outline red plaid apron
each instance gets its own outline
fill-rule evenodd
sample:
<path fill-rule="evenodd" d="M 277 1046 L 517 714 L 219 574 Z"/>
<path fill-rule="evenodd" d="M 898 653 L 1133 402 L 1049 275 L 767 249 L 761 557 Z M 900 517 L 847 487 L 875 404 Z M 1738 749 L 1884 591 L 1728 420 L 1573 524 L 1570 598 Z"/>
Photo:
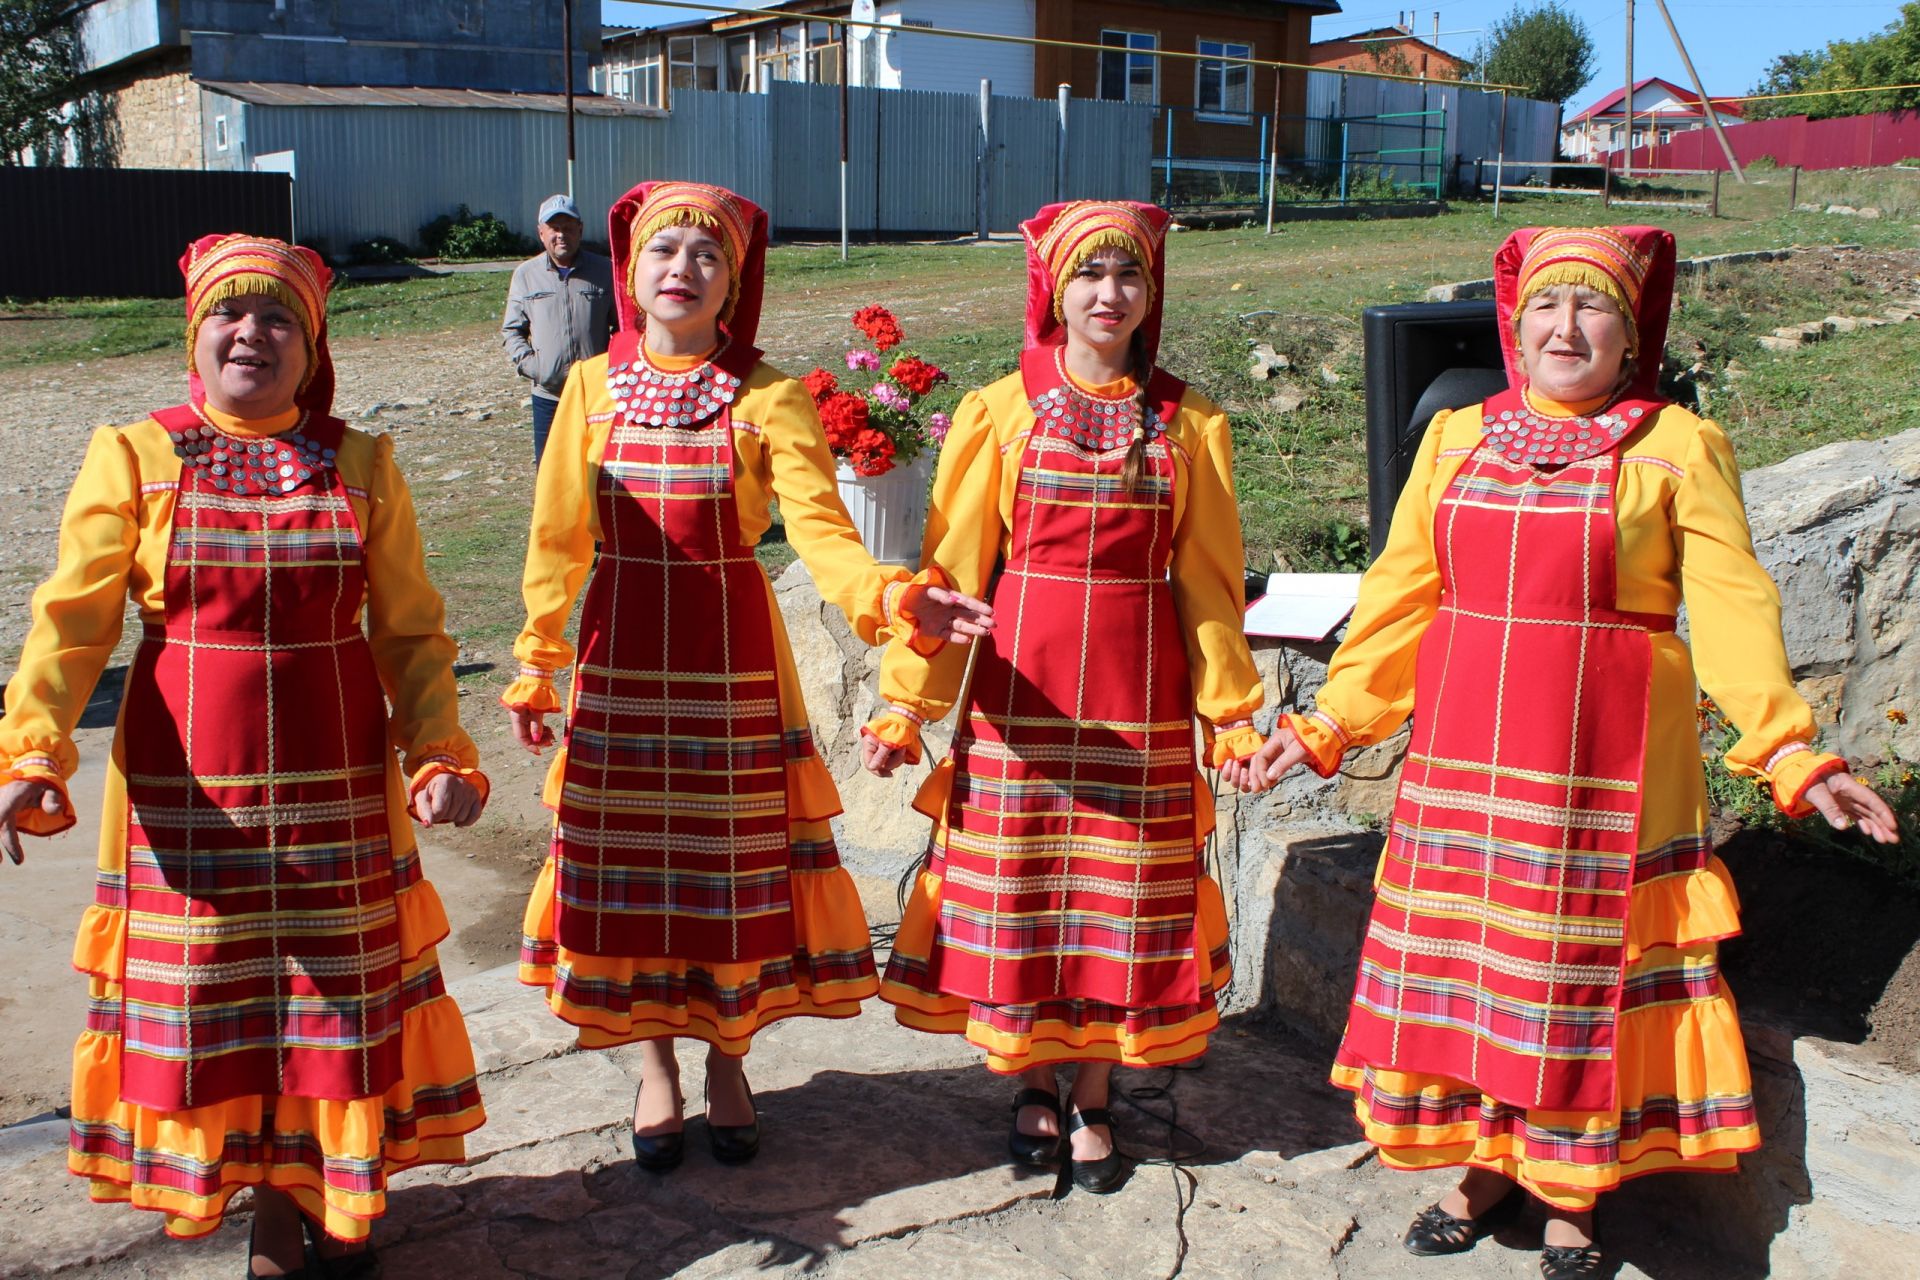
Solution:
<path fill-rule="evenodd" d="M 155 413 L 183 457 L 166 572 L 164 622 L 150 624 L 127 677 L 122 735 L 130 815 L 124 891 L 128 925 L 120 1024 L 124 1037 L 122 1097 L 145 1106 L 173 1111 L 255 1094 L 347 1099 L 383 1094 L 400 1076 L 402 1003 L 395 877 L 386 806 L 390 751 L 380 681 L 356 614 L 366 592 L 361 533 L 333 460 L 345 426 L 325 417 L 272 440 L 247 441 L 218 434 L 187 406 Z"/>
<path fill-rule="evenodd" d="M 1195 771 L 1192 691 L 1181 623 L 1167 578 L 1173 535 L 1175 471 L 1160 425 L 1151 422 L 1140 486 L 1131 496 L 1120 487 L 1128 418 L 1103 441 L 1098 420 L 1087 434 L 1052 412 L 1050 395 L 1064 394 L 1062 376 L 1050 349 L 1029 351 L 1022 364 L 1038 421 L 1024 448 L 1005 568 L 991 595 L 999 624 L 979 650 L 954 751 L 954 783 L 943 837 L 931 867 L 944 878 L 929 980 L 944 993 L 997 1005 L 1080 998 L 1127 1008 L 1194 1004 L 1200 998 L 1194 952 L 1197 846 L 1192 787 Z M 1151 390 L 1161 421 L 1171 420 L 1183 388 L 1160 374 Z"/>
<path fill-rule="evenodd" d="M 1615 453 L 1607 452 L 1549 471 L 1513 462 L 1484 442 L 1464 464 L 1435 511 L 1434 537 L 1444 594 L 1419 650 L 1412 738 L 1361 960 L 1341 1061 L 1455 1078 L 1510 1106 L 1602 1112 L 1615 1108 L 1615 1022 L 1620 1007 L 1628 908 L 1635 867 L 1651 669 L 1650 631 L 1672 630 L 1673 618 L 1626 613 L 1615 608 Z"/>
<path fill-rule="evenodd" d="M 584 603 L 561 798 L 554 830 L 556 941 L 568 950 L 600 956 L 668 957 L 711 964 L 792 957 L 795 944 L 790 891 L 785 739 L 776 674 L 776 652 L 766 580 L 751 547 L 743 546 L 733 491 L 733 422 L 730 402 L 700 422 L 657 426 L 623 412 L 613 425 L 595 488 L 603 540 Z M 609 368 L 643 370 L 636 333 L 622 332 L 609 352 Z M 745 378 L 759 358 L 748 348 L 725 353 L 715 364 L 734 378 Z"/>

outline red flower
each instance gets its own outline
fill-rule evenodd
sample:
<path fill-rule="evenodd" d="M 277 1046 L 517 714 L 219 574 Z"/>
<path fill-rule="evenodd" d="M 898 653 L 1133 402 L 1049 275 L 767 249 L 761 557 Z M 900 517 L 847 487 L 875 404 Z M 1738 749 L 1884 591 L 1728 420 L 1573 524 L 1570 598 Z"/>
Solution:
<path fill-rule="evenodd" d="M 878 350 L 885 351 L 900 344 L 904 338 L 904 333 L 896 318 L 885 308 L 876 304 L 862 308 L 852 316 L 852 324 L 873 342 Z"/>
<path fill-rule="evenodd" d="M 889 371 L 889 376 L 897 383 L 915 396 L 924 396 L 938 383 L 946 381 L 948 376 L 938 367 L 912 356 L 904 356 L 894 362 Z"/>
<path fill-rule="evenodd" d="M 895 445 L 883 432 L 865 427 L 854 434 L 849 446 L 848 451 L 853 470 L 859 475 L 873 477 L 884 474 L 892 469 Z"/>
<path fill-rule="evenodd" d="M 826 397 L 819 405 L 820 416 L 830 448 L 841 453 L 849 451 L 856 436 L 868 431 L 868 405 L 863 397 L 845 392 L 837 392 Z"/>
<path fill-rule="evenodd" d="M 822 368 L 816 367 L 802 379 L 817 406 L 839 389 L 837 379 L 833 373 Z"/>

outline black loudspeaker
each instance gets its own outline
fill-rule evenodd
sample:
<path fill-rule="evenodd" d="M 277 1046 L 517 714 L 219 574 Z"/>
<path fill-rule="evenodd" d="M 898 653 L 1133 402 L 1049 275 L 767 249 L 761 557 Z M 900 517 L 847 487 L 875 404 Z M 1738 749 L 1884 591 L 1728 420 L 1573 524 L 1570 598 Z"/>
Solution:
<path fill-rule="evenodd" d="M 1370 308 L 1362 313 L 1364 349 L 1369 491 L 1368 512 L 1371 554 L 1377 556 L 1385 545 L 1393 511 L 1426 428 L 1435 413 L 1475 403 L 1506 387 L 1501 337 L 1491 299 L 1456 302 L 1401 304 Z"/>

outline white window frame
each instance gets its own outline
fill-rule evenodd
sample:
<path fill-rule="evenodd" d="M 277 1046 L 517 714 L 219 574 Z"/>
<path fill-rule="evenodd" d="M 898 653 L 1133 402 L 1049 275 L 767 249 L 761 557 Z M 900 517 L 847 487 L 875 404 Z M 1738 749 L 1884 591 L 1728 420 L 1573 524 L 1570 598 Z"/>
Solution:
<path fill-rule="evenodd" d="M 668 36 L 666 47 L 667 80 L 676 89 L 716 90 L 719 86 L 718 44 L 715 37 L 707 34 Z M 682 68 L 689 69 L 688 85 L 674 83 L 675 73 Z M 699 82 L 703 72 L 711 76 L 714 83 L 704 85 Z M 684 49 L 690 50 L 690 56 L 683 58 L 677 55 Z"/>
<path fill-rule="evenodd" d="M 1197 118 L 1211 122 L 1230 123 L 1251 123 L 1255 68 L 1238 60 L 1253 58 L 1255 46 L 1250 42 L 1226 41 L 1198 38 L 1195 51 L 1203 56 L 1195 64 L 1194 106 Z M 1227 73 L 1236 66 L 1246 73 L 1245 105 L 1237 109 L 1226 104 Z M 1207 71 L 1216 67 L 1220 77 L 1221 103 L 1217 106 L 1208 105 L 1202 98 Z"/>
<path fill-rule="evenodd" d="M 1133 57 L 1144 52 L 1151 71 L 1151 93 L 1145 105 L 1161 106 L 1161 77 L 1160 38 L 1158 33 L 1114 28 L 1101 28 L 1099 42 L 1102 47 L 1096 65 L 1096 96 L 1104 99 L 1132 102 L 1141 101 L 1134 96 Z M 1105 99 L 1106 75 L 1105 70 L 1106 58 L 1119 55 L 1126 60 L 1123 66 L 1126 95 L 1119 99 Z M 1115 44 L 1110 42 L 1108 37 L 1123 37 L 1125 43 Z"/>

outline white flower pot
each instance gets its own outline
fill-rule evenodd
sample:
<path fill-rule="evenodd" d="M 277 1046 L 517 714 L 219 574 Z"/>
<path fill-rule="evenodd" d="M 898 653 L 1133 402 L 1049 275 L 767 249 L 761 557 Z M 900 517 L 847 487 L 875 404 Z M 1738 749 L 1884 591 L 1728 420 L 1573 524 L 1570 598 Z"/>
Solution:
<path fill-rule="evenodd" d="M 898 466 L 878 477 L 858 476 L 844 458 L 835 460 L 839 493 L 847 508 L 853 524 L 870 553 L 881 562 L 917 568 L 927 511 L 927 504 L 934 454 L 927 450 L 908 466 Z"/>

